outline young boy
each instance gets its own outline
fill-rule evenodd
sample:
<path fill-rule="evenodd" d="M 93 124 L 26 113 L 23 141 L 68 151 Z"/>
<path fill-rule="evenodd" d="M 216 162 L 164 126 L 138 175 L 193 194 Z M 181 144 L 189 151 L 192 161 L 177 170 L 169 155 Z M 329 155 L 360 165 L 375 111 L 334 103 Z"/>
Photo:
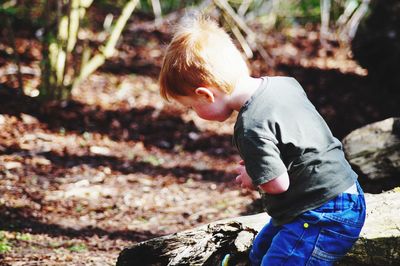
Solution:
<path fill-rule="evenodd" d="M 345 255 L 357 239 L 365 219 L 365 203 L 363 193 L 357 181 L 357 177 L 344 157 L 341 144 L 331 133 L 328 127 L 315 108 L 307 98 L 305 92 L 295 79 L 286 77 L 270 77 L 254 78 L 250 76 L 247 65 L 227 34 L 212 21 L 198 17 L 179 26 L 166 52 L 160 75 L 160 93 L 166 99 L 173 99 L 188 108 L 192 108 L 201 118 L 221 122 L 227 119 L 233 111 L 239 111 L 234 130 L 234 142 L 243 160 L 238 164 L 236 180 L 244 187 L 259 189 L 265 203 L 266 210 L 271 217 L 271 221 L 256 235 L 250 255 L 251 265 L 331 265 Z"/>

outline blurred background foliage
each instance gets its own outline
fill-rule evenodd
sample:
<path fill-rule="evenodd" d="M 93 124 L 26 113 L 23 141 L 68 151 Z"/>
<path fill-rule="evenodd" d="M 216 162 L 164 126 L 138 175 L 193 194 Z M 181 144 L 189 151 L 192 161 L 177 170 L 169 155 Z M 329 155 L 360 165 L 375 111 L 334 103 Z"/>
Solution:
<path fill-rule="evenodd" d="M 256 23 L 263 26 L 263 31 L 288 27 L 310 26 L 319 28 L 321 41 L 325 39 L 334 38 L 348 45 L 353 38 L 360 22 L 370 12 L 369 5 L 371 0 L 253 0 L 213 0 L 191 0 L 187 1 L 173 0 L 137 0 L 133 1 L 121 0 L 112 1 L 108 0 L 2 0 L 0 4 L 0 26 L 15 51 L 15 40 L 14 33 L 28 25 L 34 38 L 38 39 L 42 44 L 42 63 L 41 67 L 42 79 L 39 96 L 44 100 L 60 100 L 69 98 L 71 90 L 103 64 L 106 59 L 112 56 L 121 33 L 131 15 L 155 19 L 155 26 L 160 25 L 163 19 L 183 9 L 196 9 L 208 14 L 219 17 L 224 25 L 231 30 L 245 52 L 247 57 L 252 57 L 255 50 L 261 53 L 266 60 L 269 54 L 253 42 L 257 43 L 257 35 L 252 32 L 250 25 Z M 399 15 L 397 9 L 391 10 L 391 5 L 398 6 L 398 0 L 385 1 L 381 0 L 372 0 L 372 6 L 380 13 L 369 17 L 375 20 L 385 18 L 388 12 L 394 12 L 395 19 L 382 19 L 386 24 L 397 26 Z M 95 50 L 87 45 L 89 41 L 93 36 L 90 32 L 106 36 Z M 379 31 L 374 22 L 363 23 L 363 31 L 366 35 L 370 31 Z M 15 52 L 13 58 L 17 69 L 16 74 L 20 76 L 19 56 Z M 97 10 L 105 12 L 102 23 L 95 19 Z M 357 48 L 362 47 L 363 38 L 358 35 Z M 356 52 L 364 57 L 361 60 L 366 67 L 372 64 L 364 63 L 366 55 L 361 52 Z M 394 49 L 399 46 L 392 44 L 391 48 Z M 22 81 L 19 88 L 23 91 Z M 386 5 L 386 9 L 378 7 Z M 394 33 L 389 30 L 387 34 Z"/>
<path fill-rule="evenodd" d="M 237 11 L 245 5 L 248 6 L 243 14 L 247 20 L 257 19 L 262 20 L 274 13 L 278 18 L 276 26 L 283 25 L 287 26 L 299 24 L 304 25 L 308 23 L 319 23 L 321 20 L 321 4 L 324 0 L 253 0 L 233 0 L 227 1 L 233 9 Z M 12 0 L 8 1 L 2 0 L 0 6 L 0 14 L 5 15 L 11 15 L 20 22 L 28 22 L 37 27 L 43 24 L 42 18 L 43 6 L 46 0 Z M 162 0 L 158 1 L 148 0 L 140 0 L 135 12 L 145 14 L 150 16 L 154 16 L 153 2 L 159 2 L 163 14 L 167 14 L 188 7 L 195 7 L 210 1 L 190 0 L 186 1 L 180 0 Z M 330 6 L 330 12 L 332 21 L 336 21 L 343 13 L 347 6 L 359 5 L 363 0 L 332 0 Z M 115 1 L 105 0 L 94 1 L 92 5 L 113 11 L 122 9 L 125 4 L 130 1 L 124 0 L 117 0 Z M 67 5 L 68 0 L 58 0 Z M 49 1 L 54 4 L 58 1 Z M 54 16 L 57 10 L 53 10 Z"/>

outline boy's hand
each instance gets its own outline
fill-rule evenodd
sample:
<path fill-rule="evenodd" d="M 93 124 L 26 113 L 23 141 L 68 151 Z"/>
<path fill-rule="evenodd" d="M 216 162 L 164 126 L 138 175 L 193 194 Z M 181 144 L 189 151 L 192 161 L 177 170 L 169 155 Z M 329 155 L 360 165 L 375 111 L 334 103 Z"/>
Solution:
<path fill-rule="evenodd" d="M 244 161 L 242 159 L 239 163 L 239 165 L 236 169 L 236 173 L 239 175 L 236 178 L 236 182 L 240 184 L 242 188 L 255 189 L 253 185 L 252 180 L 247 173 L 247 172 L 244 165 Z"/>

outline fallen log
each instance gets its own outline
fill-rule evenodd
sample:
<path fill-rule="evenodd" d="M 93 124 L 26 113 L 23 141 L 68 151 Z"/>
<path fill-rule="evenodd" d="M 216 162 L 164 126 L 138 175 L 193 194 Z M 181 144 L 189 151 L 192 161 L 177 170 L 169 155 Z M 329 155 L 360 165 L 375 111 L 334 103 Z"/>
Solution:
<path fill-rule="evenodd" d="M 120 255 L 117 262 L 117 266 L 134 265 L 213 265 L 220 265 L 226 254 L 230 254 L 230 259 L 231 265 L 246 265 L 247 257 L 247 253 L 255 236 L 264 224 L 270 220 L 269 216 L 264 213 L 259 215 L 244 216 L 215 222 L 189 230 L 145 241 L 123 250 Z"/>
<path fill-rule="evenodd" d="M 367 214 L 367 218 L 360 237 L 349 254 L 343 259 L 340 265 L 400 265 L 400 186 L 394 189 L 380 194 L 366 194 Z"/>
<path fill-rule="evenodd" d="M 263 213 L 255 215 L 245 216 L 218 221 L 189 230 L 141 242 L 123 250 L 120 254 L 117 262 L 117 266 L 134 265 L 214 265 L 220 265 L 223 260 L 229 260 L 228 265 L 248 265 L 248 252 L 255 235 L 269 219 L 268 214 Z M 400 218 L 398 210 L 400 209 L 400 188 L 395 189 L 381 194 L 366 194 L 367 208 L 367 219 L 360 238 L 356 243 L 351 252 L 337 265 L 400 265 Z"/>

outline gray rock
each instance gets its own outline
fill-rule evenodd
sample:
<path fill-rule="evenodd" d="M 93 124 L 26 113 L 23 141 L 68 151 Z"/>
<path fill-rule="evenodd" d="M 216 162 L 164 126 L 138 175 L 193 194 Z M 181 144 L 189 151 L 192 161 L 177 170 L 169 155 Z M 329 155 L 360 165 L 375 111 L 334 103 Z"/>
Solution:
<path fill-rule="evenodd" d="M 400 118 L 388 118 L 388 119 L 365 126 L 354 131 L 344 138 L 343 143 L 346 156 L 352 166 L 360 176 L 360 181 L 366 191 L 373 193 L 379 193 L 383 191 L 388 190 L 400 185 Z"/>

